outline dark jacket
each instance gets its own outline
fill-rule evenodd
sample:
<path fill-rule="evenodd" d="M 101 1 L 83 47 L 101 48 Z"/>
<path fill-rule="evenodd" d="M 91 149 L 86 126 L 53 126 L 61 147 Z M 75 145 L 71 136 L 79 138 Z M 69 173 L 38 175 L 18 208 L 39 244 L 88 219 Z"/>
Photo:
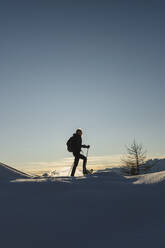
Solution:
<path fill-rule="evenodd" d="M 74 133 L 72 137 L 73 137 L 72 145 L 73 153 L 80 153 L 81 149 L 82 148 L 86 148 L 86 145 L 82 145 L 82 140 L 81 136 L 75 133 Z"/>

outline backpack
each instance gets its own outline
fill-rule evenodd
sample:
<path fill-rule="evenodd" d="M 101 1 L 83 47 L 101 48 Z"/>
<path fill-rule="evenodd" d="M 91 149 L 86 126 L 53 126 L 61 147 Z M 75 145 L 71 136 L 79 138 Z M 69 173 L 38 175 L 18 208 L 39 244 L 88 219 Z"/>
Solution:
<path fill-rule="evenodd" d="M 66 144 L 67 145 L 67 149 L 69 152 L 73 152 L 73 137 L 74 136 L 70 137 Z"/>

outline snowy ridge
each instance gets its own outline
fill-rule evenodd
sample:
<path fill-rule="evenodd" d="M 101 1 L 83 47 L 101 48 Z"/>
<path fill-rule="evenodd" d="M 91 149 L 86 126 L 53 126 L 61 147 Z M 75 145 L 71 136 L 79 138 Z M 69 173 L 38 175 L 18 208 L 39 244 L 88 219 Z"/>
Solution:
<path fill-rule="evenodd" d="M 158 172 L 142 175 L 141 175 L 138 177 L 136 182 L 133 183 L 136 184 L 150 184 L 161 183 L 165 182 L 165 171 L 160 171 L 162 172 Z"/>
<path fill-rule="evenodd" d="M 99 170 L 95 171 L 92 175 L 83 176 L 82 171 L 82 170 L 77 168 L 76 175 L 74 178 L 70 177 L 70 167 L 64 167 L 57 171 L 57 170 L 51 172 L 42 176 L 32 176 L 5 164 L 1 163 L 0 164 L 0 181 L 11 181 L 15 180 L 17 182 L 21 180 L 23 182 L 45 182 L 50 181 L 56 183 L 54 182 L 75 183 L 100 183 L 109 185 L 114 184 L 133 184 L 151 184 L 164 183 L 165 181 L 165 170 L 163 170 L 163 169 L 165 165 L 165 159 L 161 160 L 156 160 L 157 164 L 155 164 L 155 160 L 153 160 L 154 162 L 154 167 L 152 168 L 153 172 L 151 170 L 150 173 L 136 176 L 128 177 L 121 175 L 120 171 L 114 168 L 107 168 L 103 170 Z M 156 169 L 156 167 L 158 171 L 154 172 Z"/>
<path fill-rule="evenodd" d="M 152 159 L 147 161 L 146 165 L 149 165 L 149 168 L 148 173 L 133 177 L 137 179 L 134 183 L 135 184 L 150 184 L 161 183 L 165 182 L 165 159 Z"/>
<path fill-rule="evenodd" d="M 5 180 L 5 181 L 17 179 L 23 178 L 27 178 L 31 177 L 31 176 L 25 173 L 14 168 L 2 163 L 0 163 L 0 180 Z"/>

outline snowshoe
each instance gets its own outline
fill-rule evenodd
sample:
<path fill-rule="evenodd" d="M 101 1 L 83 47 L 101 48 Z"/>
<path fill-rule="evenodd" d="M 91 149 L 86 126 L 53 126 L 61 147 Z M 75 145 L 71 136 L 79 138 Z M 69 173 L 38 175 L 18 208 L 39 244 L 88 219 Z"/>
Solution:
<path fill-rule="evenodd" d="M 93 173 L 93 169 L 89 169 L 91 170 L 86 170 L 86 171 L 82 173 L 85 175 L 89 175 Z"/>

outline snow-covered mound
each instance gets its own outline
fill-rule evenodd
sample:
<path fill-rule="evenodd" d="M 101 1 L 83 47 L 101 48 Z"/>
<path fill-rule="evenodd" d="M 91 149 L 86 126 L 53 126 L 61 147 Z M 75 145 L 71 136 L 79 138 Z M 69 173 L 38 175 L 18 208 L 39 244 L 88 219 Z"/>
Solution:
<path fill-rule="evenodd" d="M 152 173 L 141 175 L 137 177 L 137 181 L 134 182 L 134 184 L 150 184 L 161 183 L 165 183 L 165 171 L 163 171 L 159 172 Z"/>
<path fill-rule="evenodd" d="M 164 231 L 165 221 L 164 212 L 165 200 L 164 196 L 165 186 L 163 183 L 148 185 L 145 184 L 149 176 L 155 176 L 156 180 L 162 177 L 164 181 L 164 173 L 151 173 L 148 175 L 133 177 L 125 177 L 118 173 L 116 173 L 110 169 L 106 169 L 86 176 L 70 177 L 58 177 L 34 179 L 15 180 L 4 184 L 0 180 L 0 217 L 1 223 L 0 227 L 1 237 L 0 243 L 2 248 L 30 248 L 35 248 L 56 247 L 63 248 L 67 247 L 76 248 L 105 248 L 109 247 L 116 248 L 147 248 L 164 247 Z M 141 179 L 140 184 L 134 184 L 132 183 Z M 7 170 L 8 167 L 1 166 Z M 22 177 L 24 175 L 17 173 Z"/>
<path fill-rule="evenodd" d="M 0 181 L 8 181 L 18 179 L 24 178 L 28 178 L 31 177 L 27 174 L 18 170 L 7 165 L 2 163 L 0 163 Z"/>

